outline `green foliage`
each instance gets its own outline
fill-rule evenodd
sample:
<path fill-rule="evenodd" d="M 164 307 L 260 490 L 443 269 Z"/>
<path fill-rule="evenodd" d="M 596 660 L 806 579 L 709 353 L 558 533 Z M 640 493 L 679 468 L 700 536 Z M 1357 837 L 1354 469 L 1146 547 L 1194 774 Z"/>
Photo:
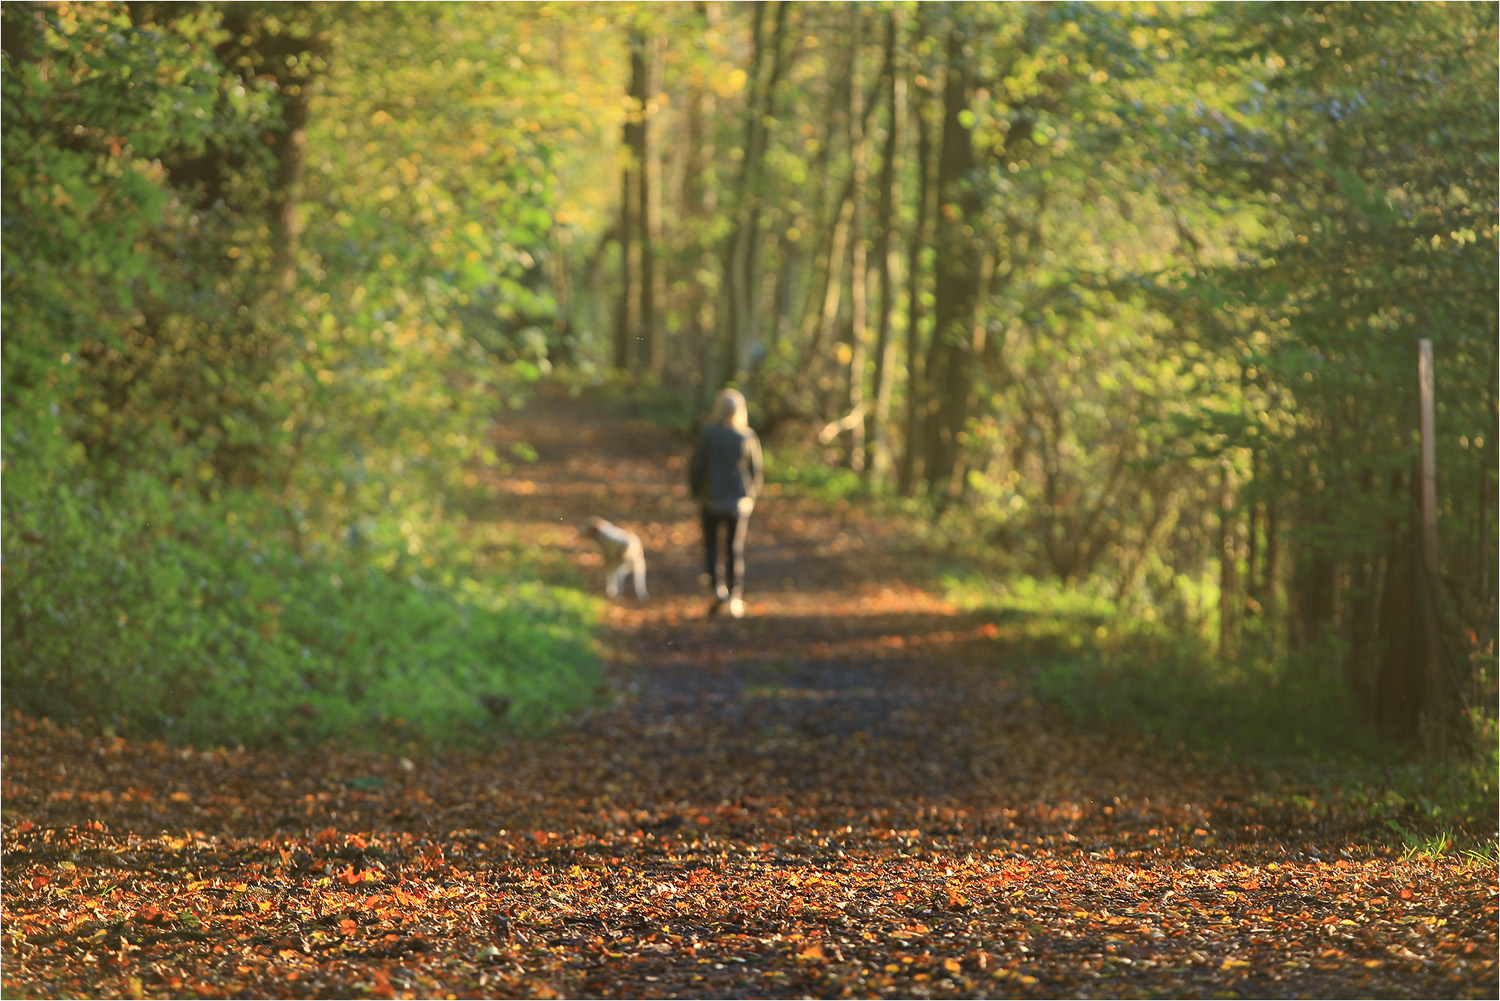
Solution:
<path fill-rule="evenodd" d="M 829 503 L 845 502 L 868 499 L 871 495 L 871 483 L 851 471 L 818 462 L 783 461 L 775 449 L 768 449 L 766 457 L 767 481 L 796 488 L 799 493 Z"/>
<path fill-rule="evenodd" d="M 489 360 L 532 366 L 539 374 L 550 370 L 552 356 L 570 353 L 553 287 L 562 279 L 554 234 L 571 234 L 581 217 L 562 174 L 574 158 L 569 149 L 600 128 L 591 87 L 600 67 L 572 61 L 554 33 L 567 30 L 568 15 L 545 4 L 530 8 L 439 3 L 411 7 L 366 8 L 336 17 L 331 28 L 337 56 L 313 103 L 310 142 L 314 166 L 307 191 L 308 236 L 333 280 L 322 284 L 342 325 L 352 306 L 361 326 L 411 328 L 428 344 L 437 333 L 461 336 L 475 351 L 469 370 L 479 372 Z"/>
<path fill-rule="evenodd" d="M 1225 660 L 1203 639 L 1172 629 L 1167 613 L 1146 618 L 1115 603 L 1110 582 L 1095 580 L 1066 585 L 1023 576 L 986 574 L 972 570 L 955 571 L 944 579 L 951 599 L 965 607 L 993 612 L 1000 640 L 1016 655 L 1029 685 L 1081 721 L 1201 754 L 1220 755 L 1327 788 L 1325 808 L 1348 809 L 1399 834 L 1412 852 L 1455 851 L 1493 856 L 1492 827 L 1500 764 L 1493 718 L 1477 713 L 1473 747 L 1444 762 L 1403 761 L 1399 748 L 1379 740 L 1347 684 L 1339 651 L 1330 649 L 1295 656 L 1289 661 L 1267 656 Z"/>
<path fill-rule="evenodd" d="M 520 559 L 493 570 L 476 560 L 458 504 L 477 485 L 476 464 L 499 461 L 485 443 L 491 420 L 546 363 L 549 343 L 523 351 L 508 333 L 554 315 L 540 266 L 552 223 L 548 168 L 562 125 L 537 106 L 539 58 L 484 75 L 473 60 L 525 26 L 502 10 L 479 25 L 453 8 L 340 14 L 317 5 L 286 10 L 14 4 L 5 6 L 3 234 L 6 323 L 4 382 L 4 682 L 7 701 L 49 715 L 188 741 L 463 740 L 491 730 L 536 727 L 592 696 L 594 606 L 576 594 L 529 582 L 536 569 Z M 440 93 L 470 95 L 446 117 L 408 99 L 427 93 L 415 52 L 453 53 Z M 305 165 L 287 116 L 310 110 Z M 379 52 L 383 29 L 413 47 L 396 62 Z M 554 86 L 555 108 L 571 100 Z"/>
<path fill-rule="evenodd" d="M 424 575 L 417 560 L 396 553 L 388 560 L 355 560 L 343 552 L 301 558 L 276 539 L 225 525 L 224 511 L 256 500 L 244 496 L 211 508 L 167 489 L 151 475 L 132 474 L 118 490 L 104 496 L 95 482 L 76 476 L 57 479 L 40 495 L 9 481 L 5 497 L 4 680 L 6 703 L 36 714 L 201 744 L 340 741 L 345 744 L 386 744 L 398 738 L 443 745 L 539 725 L 592 697 L 597 659 L 594 649 L 595 603 L 575 591 L 522 582 L 500 587 L 457 574 L 457 554 L 445 554 L 446 580 Z"/>
<path fill-rule="evenodd" d="M 1024 668 L 1037 689 L 1081 718 L 1126 732 L 1143 733 L 1165 742 L 1258 759 L 1282 761 L 1309 758 L 1336 759 L 1375 753 L 1375 745 L 1336 667 L 1310 658 L 1288 671 L 1280 663 L 1261 661 L 1230 662 L 1217 657 L 1209 644 L 1136 617 L 1124 616 L 1096 581 L 1066 586 L 1025 578 L 996 581 L 981 577 L 958 577 L 949 581 L 952 596 L 966 605 L 993 610 L 1002 637 L 1022 653 Z"/>

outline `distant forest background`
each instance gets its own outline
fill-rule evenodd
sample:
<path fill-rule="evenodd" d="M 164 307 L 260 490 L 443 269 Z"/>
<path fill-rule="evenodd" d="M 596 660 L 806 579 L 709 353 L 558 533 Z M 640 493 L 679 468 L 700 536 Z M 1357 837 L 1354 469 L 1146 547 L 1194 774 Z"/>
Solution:
<path fill-rule="evenodd" d="M 438 733 L 485 715 L 464 692 L 501 669 L 523 715 L 570 700 L 587 670 L 592 603 L 560 587 L 468 517 L 478 464 L 525 463 L 524 454 L 495 455 L 488 429 L 541 377 L 610 384 L 636 400 L 675 400 L 686 420 L 724 384 L 741 386 L 773 455 L 871 498 L 892 497 L 1011 573 L 1097 594 L 1134 623 L 1205 644 L 1222 664 L 1332 685 L 1391 744 L 1494 755 L 1497 599 L 1497 8 L 1494 4 L 816 3 L 5 3 L 3 21 L 3 657 L 6 707 L 193 740 L 313 738 L 358 730 L 402 704 L 404 724 Z M 1418 340 L 1432 341 L 1438 550 L 1422 544 Z"/>

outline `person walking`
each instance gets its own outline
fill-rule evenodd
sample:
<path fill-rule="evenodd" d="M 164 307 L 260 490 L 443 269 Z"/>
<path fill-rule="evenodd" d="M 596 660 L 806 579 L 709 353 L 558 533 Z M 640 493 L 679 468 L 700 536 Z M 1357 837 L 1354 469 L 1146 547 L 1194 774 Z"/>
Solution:
<path fill-rule="evenodd" d="M 747 404 L 742 394 L 734 389 L 724 389 L 715 397 L 711 422 L 702 430 L 690 464 L 690 483 L 693 496 L 699 502 L 708 576 L 715 595 L 708 614 L 717 615 L 725 606 L 734 619 L 744 615 L 743 593 L 745 570 L 744 548 L 748 521 L 763 483 L 761 442 L 748 424 Z M 724 537 L 722 560 L 719 538 Z"/>

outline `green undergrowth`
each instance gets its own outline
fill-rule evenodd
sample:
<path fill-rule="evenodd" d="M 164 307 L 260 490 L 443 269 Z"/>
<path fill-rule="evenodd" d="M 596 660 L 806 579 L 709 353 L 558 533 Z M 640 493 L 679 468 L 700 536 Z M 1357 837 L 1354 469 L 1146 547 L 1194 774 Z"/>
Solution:
<path fill-rule="evenodd" d="M 1309 656 L 1282 662 L 1247 657 L 1237 661 L 1220 659 L 1203 639 L 1120 614 L 1112 602 L 1081 585 L 957 572 L 946 578 L 947 593 L 960 605 L 992 614 L 1008 659 L 1025 671 L 1028 685 L 1081 722 L 1150 737 L 1161 747 L 1262 767 L 1269 796 L 1290 795 L 1310 809 L 1352 810 L 1411 850 L 1428 850 L 1446 834 L 1450 852 L 1493 853 L 1497 763 L 1493 741 L 1479 735 L 1480 752 L 1439 765 L 1416 762 L 1411 747 L 1383 744 L 1367 725 L 1342 679 Z M 1324 790 L 1318 797 L 1307 797 L 1308 788 Z"/>
<path fill-rule="evenodd" d="M 8 490 L 4 542 L 3 685 L 6 707 L 98 730 L 204 745 L 309 745 L 331 740 L 363 746 L 472 744 L 500 734 L 538 730 L 593 697 L 597 686 L 599 602 L 576 589 L 549 584 L 513 561 L 502 574 L 481 571 L 455 539 L 432 541 L 420 561 L 380 539 L 401 536 L 394 526 L 358 548 L 333 546 L 298 554 L 274 532 L 234 526 L 233 500 L 212 505 L 182 497 L 147 475 L 136 475 L 105 497 L 88 480 L 76 480 L 46 499 Z M 245 512 L 256 511 L 257 498 L 243 498 Z"/>
<path fill-rule="evenodd" d="M 863 478 L 850 470 L 806 461 L 798 461 L 800 457 L 790 449 L 772 447 L 768 461 L 770 481 L 795 489 L 799 493 L 826 503 L 857 502 L 868 504 L 877 498 L 878 492 Z"/>
<path fill-rule="evenodd" d="M 1035 673 L 1034 682 L 1043 693 L 1078 714 L 1175 742 L 1267 757 L 1292 756 L 1320 759 L 1376 751 L 1342 683 L 1305 664 L 1291 668 L 1252 658 L 1236 661 L 1219 660 L 1203 639 L 1118 615 L 1112 602 L 1084 588 L 1019 578 L 997 584 L 975 580 L 950 579 L 949 589 L 965 606 L 992 608 L 1002 636 Z"/>

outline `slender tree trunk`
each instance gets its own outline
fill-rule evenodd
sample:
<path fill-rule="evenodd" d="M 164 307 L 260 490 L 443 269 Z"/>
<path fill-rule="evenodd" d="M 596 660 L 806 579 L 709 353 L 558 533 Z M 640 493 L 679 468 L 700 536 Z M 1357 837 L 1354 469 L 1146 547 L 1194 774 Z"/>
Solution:
<path fill-rule="evenodd" d="M 1419 589 L 1415 586 L 1420 565 L 1415 496 L 1417 476 L 1402 477 L 1398 474 L 1392 478 L 1392 490 L 1409 494 L 1410 499 L 1406 521 L 1392 535 L 1388 549 L 1379 617 L 1379 632 L 1382 654 L 1375 694 L 1375 721 L 1381 731 L 1394 740 L 1408 740 L 1418 735 L 1423 704 L 1424 653 L 1419 606 Z"/>
<path fill-rule="evenodd" d="M 820 179 L 811 207 L 806 215 L 806 231 L 819 234 L 808 256 L 809 261 L 805 295 L 798 312 L 798 328 L 801 332 L 801 363 L 798 367 L 791 399 L 802 409 L 806 388 L 813 383 L 815 373 L 820 371 L 824 360 L 820 357 L 823 309 L 827 296 L 826 278 L 834 272 L 832 250 L 839 237 L 838 219 L 847 200 L 842 194 L 836 202 L 830 202 L 835 182 L 829 166 L 830 152 L 833 145 L 834 126 L 830 123 L 811 166 L 811 175 Z M 817 283 L 819 258 L 825 258 L 829 267 L 822 270 L 826 285 L 819 287 Z M 829 204 L 836 204 L 834 219 L 825 224 L 823 214 Z"/>
<path fill-rule="evenodd" d="M 715 327 L 715 300 L 694 273 L 718 264 L 710 241 L 701 236 L 705 221 L 717 210 L 716 189 L 709 181 L 708 167 L 714 156 L 712 120 L 716 105 L 714 92 L 695 82 L 688 93 L 684 127 L 677 132 L 684 147 L 680 154 L 684 165 L 679 192 L 679 209 L 677 215 L 683 231 L 691 236 L 688 249 L 684 299 L 680 307 L 681 321 L 686 331 L 684 356 L 688 363 L 684 372 L 697 386 L 700 405 L 707 402 L 708 387 L 716 381 L 710 341 Z M 720 3 L 699 1 L 694 8 L 711 30 L 719 24 Z"/>
<path fill-rule="evenodd" d="M 551 253 L 547 270 L 556 306 L 556 314 L 553 320 L 553 339 L 558 346 L 558 357 L 566 364 L 570 365 L 575 361 L 574 340 L 570 335 L 573 328 L 573 278 L 576 273 L 577 263 L 574 259 L 574 243 L 572 231 L 568 227 L 554 225 L 549 234 Z"/>
<path fill-rule="evenodd" d="M 1307 545 L 1298 556 L 1291 581 L 1291 593 L 1288 605 L 1289 624 L 1294 633 L 1299 648 L 1306 648 L 1316 641 L 1335 614 L 1336 565 L 1319 545 Z M 1324 509 L 1329 500 L 1319 492 L 1302 498 L 1297 520 L 1301 526 L 1327 525 Z"/>
<path fill-rule="evenodd" d="M 1262 504 L 1256 497 L 1250 496 L 1245 499 L 1246 545 L 1246 568 L 1244 588 L 1247 599 L 1247 612 L 1253 603 L 1258 606 L 1263 592 L 1264 574 L 1262 563 L 1263 554 L 1259 530 L 1261 522 Z M 1246 492 L 1259 491 L 1261 483 L 1261 457 L 1259 451 L 1252 451 L 1250 472 Z"/>
<path fill-rule="evenodd" d="M 814 250 L 805 253 L 813 260 L 827 259 L 829 267 L 821 273 L 835 276 L 842 283 L 845 261 L 830 256 L 834 249 L 847 246 L 846 213 L 851 212 L 854 187 L 852 172 L 844 178 L 838 198 L 830 199 L 836 181 L 828 165 L 835 138 L 846 133 L 850 127 L 843 123 L 830 123 L 809 170 L 809 175 L 823 179 L 815 195 L 813 205 L 804 218 L 812 221 L 804 228 L 823 235 Z M 832 420 L 825 410 L 839 400 L 825 393 L 824 400 L 804 405 L 808 386 L 822 385 L 828 363 L 823 353 L 826 344 L 832 340 L 831 328 L 825 329 L 826 309 L 831 291 L 835 308 L 842 304 L 842 287 L 817 286 L 814 280 L 800 283 L 807 287 L 805 298 L 799 298 L 797 329 L 803 332 L 801 359 L 791 396 L 799 412 L 817 412 Z M 878 80 L 859 104 L 862 109 L 860 127 L 867 130 L 872 108 L 879 97 Z M 853 100 L 843 89 L 849 84 L 847 72 L 838 77 L 842 81 L 828 104 L 846 110 Z M 824 206 L 835 206 L 833 219 L 823 222 Z"/>
<path fill-rule="evenodd" d="M 1236 609 L 1239 601 L 1236 568 L 1238 552 L 1234 485 L 1231 471 L 1226 462 L 1221 470 L 1218 527 L 1220 556 L 1219 643 L 1219 657 L 1230 658 L 1234 657 L 1237 618 Z"/>
<path fill-rule="evenodd" d="M 805 282 L 803 278 L 806 239 L 800 239 L 786 246 L 780 257 L 782 262 L 779 275 L 777 279 L 774 304 L 772 308 L 772 327 L 767 345 L 767 357 L 774 358 L 781 352 L 783 341 L 791 331 L 792 318 L 801 288 Z"/>
<path fill-rule="evenodd" d="M 662 244 L 662 229 L 660 125 L 655 111 L 662 84 L 663 41 L 659 36 L 644 40 L 639 49 L 643 87 L 640 95 L 642 118 L 640 134 L 641 160 L 638 176 L 638 212 L 641 223 L 640 326 L 642 366 L 647 374 L 656 379 L 661 377 L 665 358 L 663 317 L 659 314 L 665 305 L 665 283 L 658 259 L 658 249 Z"/>
<path fill-rule="evenodd" d="M 863 19 L 861 6 L 851 5 L 849 76 L 849 139 L 851 155 L 850 310 L 847 349 L 847 363 L 844 375 L 844 410 L 848 427 L 845 458 L 846 467 L 856 472 L 862 471 L 865 463 L 864 389 L 868 317 L 866 219 L 866 191 L 868 180 L 868 150 L 860 76 L 862 68 Z"/>
<path fill-rule="evenodd" d="M 926 87 L 918 82 L 910 91 L 913 103 L 911 116 L 917 127 L 918 186 L 916 194 L 917 219 L 910 235 L 908 250 L 906 351 L 907 355 L 907 395 L 905 439 L 898 476 L 898 490 L 904 496 L 913 496 L 919 480 L 925 478 L 925 433 L 928 393 L 922 335 L 924 311 L 921 295 L 924 285 L 923 251 L 932 244 L 933 219 L 936 215 L 937 186 L 935 182 L 934 146 L 927 110 L 929 94 Z M 925 18 L 919 7 L 915 43 L 925 36 Z M 908 68 L 909 73 L 916 74 L 919 68 L 914 61 Z"/>
<path fill-rule="evenodd" d="M 297 262 L 302 228 L 300 211 L 301 187 L 306 151 L 306 128 L 309 116 L 308 84 L 304 82 L 295 88 L 295 93 L 286 95 L 282 98 L 283 126 L 275 136 L 274 149 L 277 166 L 272 190 L 270 212 L 273 247 L 273 267 L 278 287 L 285 293 L 295 288 L 298 270 Z"/>
<path fill-rule="evenodd" d="M 893 8 L 887 12 L 884 82 L 889 113 L 881 166 L 879 205 L 879 234 L 876 249 L 877 266 L 880 270 L 880 299 L 873 393 L 874 397 L 872 451 L 870 473 L 872 480 L 879 482 L 888 477 L 891 464 L 889 425 L 897 341 L 892 335 L 897 273 L 899 266 L 896 235 L 900 191 L 897 162 L 905 140 L 906 120 L 906 96 L 905 75 L 895 65 L 896 55 L 902 46 L 901 15 Z"/>
<path fill-rule="evenodd" d="M 1268 608 L 1267 621 L 1277 622 L 1279 611 L 1283 605 L 1282 599 L 1283 587 L 1281 579 L 1278 504 L 1273 496 L 1267 500 L 1265 506 L 1265 555 L 1264 560 L 1266 587 L 1262 601 Z M 1285 646 L 1285 630 L 1281 629 L 1277 638 L 1279 646 Z"/>
<path fill-rule="evenodd" d="M 1497 592 L 1496 561 L 1492 558 L 1494 542 L 1488 536 L 1496 520 L 1494 512 L 1500 504 L 1500 492 L 1495 489 L 1496 472 L 1500 465 L 1500 436 L 1491 434 L 1479 454 L 1477 546 L 1475 552 L 1479 555 L 1480 565 L 1475 612 L 1476 625 L 1483 621 L 1489 628 L 1494 628 Z M 1500 403 L 1492 391 L 1488 401 L 1488 423 L 1491 428 L 1500 427 Z M 1492 387 L 1500 383 L 1500 358 L 1494 358 L 1487 383 Z"/>
<path fill-rule="evenodd" d="M 836 340 L 842 293 L 844 267 L 848 257 L 847 251 L 853 206 L 849 198 L 841 203 L 828 249 L 822 297 L 813 334 L 808 346 L 803 372 L 809 378 L 821 377 L 825 370 L 822 346 Z"/>
<path fill-rule="evenodd" d="M 774 113 L 775 92 L 786 64 L 787 23 L 791 4 L 783 0 L 774 3 L 774 22 L 768 39 L 764 31 L 765 10 L 772 4 L 756 5 L 753 52 L 750 76 L 752 87 L 746 105 L 746 132 L 741 169 L 736 186 L 736 220 L 726 244 L 723 284 L 726 308 L 722 318 L 724 330 L 721 372 L 723 382 L 734 381 L 742 371 L 747 350 L 754 339 L 754 292 L 761 259 L 756 251 L 759 240 L 761 183 L 769 134 L 768 122 Z"/>
<path fill-rule="evenodd" d="M 607 232 L 599 240 L 583 268 L 587 293 L 587 303 L 585 307 L 590 325 L 595 332 L 606 329 L 608 299 L 605 292 L 605 266 L 610 244 L 619 242 L 617 227 Z"/>
<path fill-rule="evenodd" d="M 637 344 L 641 333 L 643 286 L 641 270 L 642 259 L 640 177 L 644 162 L 644 121 L 646 84 L 643 37 L 632 28 L 628 40 L 631 70 L 630 89 L 630 105 L 622 131 L 622 151 L 626 161 L 622 169 L 619 225 L 622 281 L 614 340 L 613 365 L 620 370 L 633 369 L 638 358 Z"/>

